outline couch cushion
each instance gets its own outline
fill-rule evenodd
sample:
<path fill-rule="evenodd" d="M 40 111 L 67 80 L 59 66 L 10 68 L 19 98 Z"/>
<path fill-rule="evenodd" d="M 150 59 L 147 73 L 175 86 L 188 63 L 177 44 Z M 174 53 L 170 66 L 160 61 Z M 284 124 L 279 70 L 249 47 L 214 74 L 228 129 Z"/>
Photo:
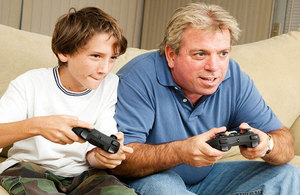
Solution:
<path fill-rule="evenodd" d="M 293 135 L 295 140 L 294 141 L 295 154 L 300 156 L 300 114 L 298 117 L 291 127 L 290 130 Z"/>
<path fill-rule="evenodd" d="M 290 127 L 298 116 L 300 108 L 300 103 L 299 99 L 300 95 L 300 64 L 299 60 L 300 52 L 300 31 L 289 32 L 289 33 L 274 37 L 270 39 L 248 44 L 233 46 L 231 56 L 234 59 L 240 64 L 242 69 L 249 74 L 254 81 L 258 89 L 268 104 L 284 125 Z"/>
<path fill-rule="evenodd" d="M 149 52 L 154 50 L 146 50 L 135 48 L 127 48 L 126 53 L 118 57 L 114 66 L 112 70 L 113 73 L 117 73 L 118 70 L 128 62 L 135 57 L 144 53 Z"/>
<path fill-rule="evenodd" d="M 51 49 L 51 37 L 30 32 L 28 32 L 3 25 L 0 25 L 0 47 L 0 63 L 1 67 L 0 76 L 0 98 L 8 86 L 10 81 L 22 73 L 28 70 L 36 68 L 44 67 L 57 66 L 57 59 L 53 53 Z"/>

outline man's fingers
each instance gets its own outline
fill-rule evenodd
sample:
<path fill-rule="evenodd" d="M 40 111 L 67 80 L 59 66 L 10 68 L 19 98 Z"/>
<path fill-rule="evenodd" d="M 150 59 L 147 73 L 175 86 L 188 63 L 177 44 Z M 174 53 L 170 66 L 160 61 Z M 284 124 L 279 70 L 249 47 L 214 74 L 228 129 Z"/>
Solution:
<path fill-rule="evenodd" d="M 214 128 L 209 131 L 205 132 L 206 135 L 207 133 L 208 139 L 208 140 L 212 138 L 217 134 L 223 132 L 227 131 L 226 130 L 226 126 L 225 128 L 224 126 L 219 128 Z"/>
<path fill-rule="evenodd" d="M 247 124 L 248 123 L 243 123 L 241 124 L 240 124 L 239 128 L 241 129 L 245 129 L 250 128 L 252 127 Z"/>

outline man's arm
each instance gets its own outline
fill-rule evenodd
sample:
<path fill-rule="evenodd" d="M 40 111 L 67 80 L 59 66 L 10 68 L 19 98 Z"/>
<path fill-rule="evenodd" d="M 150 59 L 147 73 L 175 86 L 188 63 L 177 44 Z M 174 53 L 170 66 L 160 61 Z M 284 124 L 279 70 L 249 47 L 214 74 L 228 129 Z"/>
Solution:
<path fill-rule="evenodd" d="M 281 128 L 277 130 L 276 130 L 269 133 L 272 137 L 274 142 L 274 146 L 271 152 L 263 157 L 261 158 L 263 159 L 267 162 L 274 165 L 279 165 L 287 163 L 294 158 L 294 139 L 291 133 L 288 128 L 284 127 Z"/>
<path fill-rule="evenodd" d="M 167 144 L 153 145 L 137 143 L 133 143 L 126 145 L 134 149 L 134 153 L 126 155 L 126 160 L 120 165 L 116 168 L 110 171 L 113 173 L 120 176 L 127 177 L 141 177 L 168 169 L 180 164 L 180 159 L 177 157 L 175 149 L 178 142 L 172 142 Z"/>
<path fill-rule="evenodd" d="M 123 177 L 141 177 L 158 172 L 169 169 L 181 164 L 185 164 L 196 167 L 207 166 L 211 165 L 217 162 L 225 153 L 215 149 L 208 145 L 206 142 L 208 140 L 218 133 L 225 131 L 225 128 L 215 128 L 209 131 L 199 135 L 191 137 L 185 140 L 181 140 L 167 143 L 163 144 L 155 145 L 136 143 L 132 143 L 127 145 L 135 150 L 132 154 L 126 154 L 126 160 L 122 162 L 122 164 L 114 169 L 111 170 L 112 173 Z"/>

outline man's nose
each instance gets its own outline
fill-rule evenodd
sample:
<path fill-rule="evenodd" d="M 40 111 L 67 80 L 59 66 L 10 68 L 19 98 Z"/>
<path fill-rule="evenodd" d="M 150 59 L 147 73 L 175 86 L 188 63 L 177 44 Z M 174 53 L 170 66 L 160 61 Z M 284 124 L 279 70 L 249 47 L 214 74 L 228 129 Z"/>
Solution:
<path fill-rule="evenodd" d="M 214 55 L 212 55 L 208 57 L 205 65 L 205 70 L 207 70 L 213 72 L 217 70 L 218 68 L 218 57 Z"/>

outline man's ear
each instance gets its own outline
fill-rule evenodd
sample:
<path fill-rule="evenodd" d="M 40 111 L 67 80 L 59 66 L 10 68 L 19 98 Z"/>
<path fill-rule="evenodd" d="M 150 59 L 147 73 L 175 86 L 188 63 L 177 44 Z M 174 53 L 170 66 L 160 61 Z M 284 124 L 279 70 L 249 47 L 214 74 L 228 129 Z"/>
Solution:
<path fill-rule="evenodd" d="M 57 54 L 57 55 L 60 61 L 65 63 L 68 62 L 68 55 L 60 53 Z"/>
<path fill-rule="evenodd" d="M 166 45 L 165 49 L 165 53 L 166 59 L 168 63 L 169 68 L 172 69 L 174 66 L 174 58 L 176 54 L 175 55 L 175 51 L 170 47 L 172 46 Z"/>

